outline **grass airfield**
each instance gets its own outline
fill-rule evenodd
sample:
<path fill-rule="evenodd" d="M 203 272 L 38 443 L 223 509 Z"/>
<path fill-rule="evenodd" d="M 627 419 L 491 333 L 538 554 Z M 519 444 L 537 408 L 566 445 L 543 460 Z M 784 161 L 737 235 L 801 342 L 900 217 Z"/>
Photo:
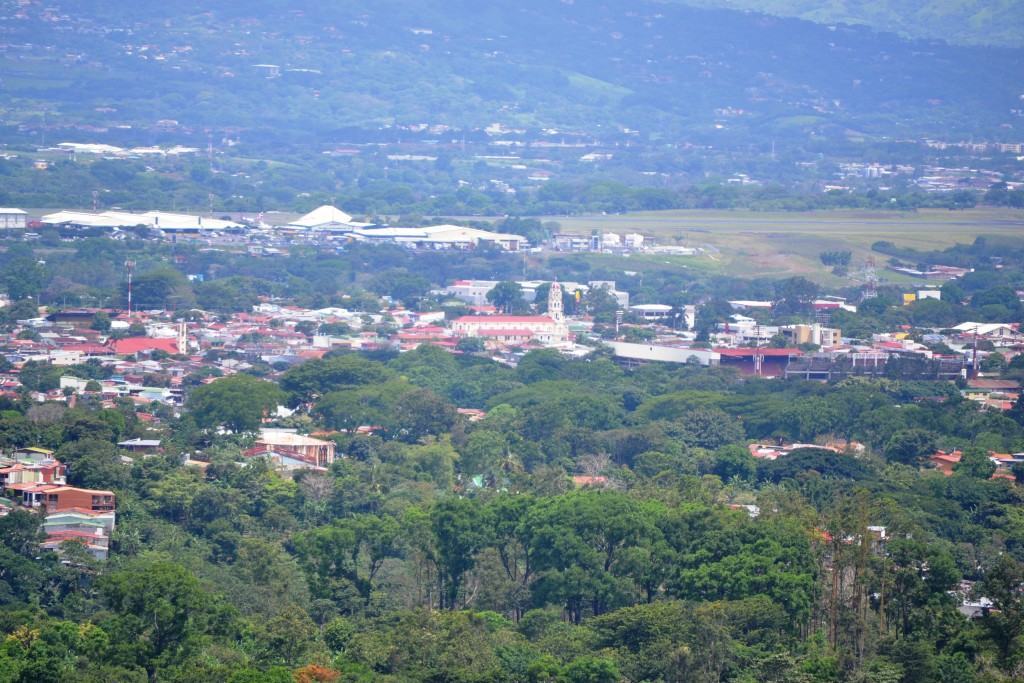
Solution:
<path fill-rule="evenodd" d="M 815 212 L 675 211 L 630 214 L 553 217 L 546 219 L 559 223 L 562 231 L 588 234 L 594 231 L 623 233 L 638 232 L 665 246 L 699 246 L 712 248 L 709 254 L 691 257 L 649 254 L 631 257 L 632 263 L 649 262 L 653 265 L 685 267 L 698 272 L 746 277 L 774 277 L 805 276 L 826 285 L 839 285 L 850 281 L 836 277 L 819 261 L 821 251 L 848 250 L 852 252 L 851 272 L 860 267 L 868 256 L 875 255 L 880 271 L 889 257 L 870 251 L 871 244 L 882 240 L 925 252 L 973 242 L 979 236 L 1003 236 L 1024 239 L 1024 212 L 998 209 L 973 209 L 964 211 L 928 210 L 913 212 L 822 211 Z M 886 276 L 894 282 L 904 278 L 890 271 Z"/>

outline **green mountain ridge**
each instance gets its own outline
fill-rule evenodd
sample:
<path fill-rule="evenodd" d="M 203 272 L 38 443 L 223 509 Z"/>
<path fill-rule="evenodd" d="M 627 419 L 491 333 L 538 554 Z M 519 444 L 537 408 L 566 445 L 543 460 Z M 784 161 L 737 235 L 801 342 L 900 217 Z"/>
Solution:
<path fill-rule="evenodd" d="M 784 17 L 798 18 L 822 24 L 862 24 L 881 31 L 890 31 L 911 39 L 938 39 L 958 44 L 973 45 L 995 45 L 1018 47 L 1024 45 L 1024 5 L 1018 0 L 981 1 L 977 0 L 891 0 L 887 1 L 835 0 L 825 3 L 802 0 L 774 0 L 767 2 L 760 0 L 675 0 L 694 7 L 718 9 L 723 8 L 749 10 Z"/>
<path fill-rule="evenodd" d="M 695 9 L 677 4 L 504 2 L 482 8 L 469 2 L 421 3 L 391 0 L 298 10 L 274 1 L 205 10 L 196 2 L 167 7 L 153 3 L 96 7 L 72 0 L 51 8 L 33 4 L 15 14 L 10 2 L 1 23 L 11 44 L 1 57 L 6 125 L 62 125 L 71 128 L 152 131 L 156 121 L 174 120 L 184 127 L 251 129 L 274 140 L 303 144 L 345 139 L 348 129 L 424 123 L 477 129 L 495 122 L 518 128 L 555 128 L 605 134 L 626 129 L 715 144 L 762 140 L 795 124 L 815 133 L 855 131 L 879 135 L 997 135 L 1013 117 L 1019 94 L 1021 51 L 950 46 L 940 42 L 911 42 L 856 26 L 826 26 L 747 12 Z"/>

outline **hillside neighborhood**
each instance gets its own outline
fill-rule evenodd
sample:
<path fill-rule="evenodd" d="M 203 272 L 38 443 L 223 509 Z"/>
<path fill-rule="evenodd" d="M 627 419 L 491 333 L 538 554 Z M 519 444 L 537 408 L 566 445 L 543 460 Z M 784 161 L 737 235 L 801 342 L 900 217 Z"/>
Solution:
<path fill-rule="evenodd" d="M 994 411 L 1009 411 L 1020 399 L 1020 383 L 988 370 L 1004 367 L 1024 349 L 1024 336 L 1018 323 L 962 323 L 946 331 L 928 330 L 925 339 L 905 328 L 874 334 L 868 339 L 850 339 L 828 324 L 831 311 L 856 311 L 856 305 L 834 296 L 811 302 L 815 323 L 765 325 L 752 315 L 773 308 L 773 301 L 729 300 L 732 313 L 701 336 L 695 329 L 701 305 L 629 304 L 629 295 L 610 281 L 571 282 L 456 280 L 432 292 L 443 304 L 436 310 L 409 310 L 394 303 L 379 309 L 305 308 L 265 297 L 249 311 L 226 315 L 202 311 L 126 310 L 119 308 L 41 308 L 37 316 L 15 321 L 0 343 L 6 367 L 0 374 L 0 398 L 28 398 L 41 406 L 87 402 L 133 415 L 136 429 L 118 444 L 125 462 L 163 453 L 161 440 L 166 420 L 179 414 L 189 389 L 242 373 L 256 373 L 270 380 L 302 362 L 345 351 L 406 352 L 428 344 L 453 354 L 476 354 L 513 366 L 530 350 L 554 349 L 572 359 L 605 353 L 627 369 L 655 363 L 735 368 L 741 376 L 830 380 L 853 376 L 948 380 L 963 397 Z M 66 486 L 65 469 L 50 450 L 26 442 L 0 462 L 0 513 L 19 505 L 47 512 L 45 548 L 55 549 L 66 540 L 81 540 L 95 558 L 106 558 L 115 518 L 115 494 Z M 281 472 L 323 471 L 335 460 L 335 442 L 275 426 L 296 412 L 281 406 L 276 414 L 265 414 L 262 434 L 243 457 L 265 457 Z M 324 209 L 288 224 L 288 230 L 322 230 L 360 240 L 388 229 L 389 238 L 419 249 L 478 247 L 482 231 L 452 227 L 423 233 L 356 225 L 348 214 Z M 126 226 L 125 218 L 64 212 L 43 218 L 46 224 L 103 225 L 113 231 Z M 810 445 L 843 452 L 860 444 L 750 444 L 754 458 L 773 460 Z M 533 312 L 507 314 L 495 300 L 495 291 L 513 286 Z M 221 223 L 183 225 L 152 214 L 143 216 L 162 230 L 226 229 Z M 587 303 L 602 297 L 615 312 L 614 325 L 596 323 Z M 1006 477 L 1024 455 L 991 452 L 997 477 Z M 930 464 L 949 475 L 961 452 L 936 452 Z M 507 251 L 520 248 L 516 236 L 485 234 Z M 463 419 L 480 419 L 485 413 L 464 405 Z M 920 300 L 939 298 L 939 289 L 919 291 Z M 185 456 L 195 466 L 206 467 L 199 452 Z M 605 479 L 577 475 L 580 482 L 598 486 Z M 355 426 L 369 433 L 377 427 L 367 424 Z M 946 280 L 968 271 L 944 272 Z M 572 313 L 563 306 L 566 299 L 573 300 Z M 430 235 L 444 235 L 432 244 Z"/>

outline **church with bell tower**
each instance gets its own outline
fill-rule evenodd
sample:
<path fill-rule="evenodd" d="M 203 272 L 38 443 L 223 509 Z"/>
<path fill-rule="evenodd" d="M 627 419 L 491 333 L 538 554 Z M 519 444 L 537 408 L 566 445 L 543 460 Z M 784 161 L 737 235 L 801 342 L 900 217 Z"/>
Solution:
<path fill-rule="evenodd" d="M 502 315 L 467 316 L 460 317 L 452 323 L 452 329 L 458 336 L 487 338 L 505 344 L 519 344 L 533 342 L 549 346 L 563 347 L 571 342 L 568 327 L 565 319 L 561 284 L 553 281 L 550 286 L 547 314 L 534 316 Z"/>
<path fill-rule="evenodd" d="M 547 315 L 556 323 L 556 328 L 553 336 L 560 341 L 568 341 L 568 328 L 565 321 L 562 288 L 558 282 L 552 282 L 548 294 L 548 300 Z"/>

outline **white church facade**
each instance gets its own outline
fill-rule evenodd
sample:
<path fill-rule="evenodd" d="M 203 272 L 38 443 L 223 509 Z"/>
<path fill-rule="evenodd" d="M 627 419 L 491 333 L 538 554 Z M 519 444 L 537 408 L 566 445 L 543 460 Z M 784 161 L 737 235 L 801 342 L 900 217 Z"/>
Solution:
<path fill-rule="evenodd" d="M 487 316 L 463 316 L 452 322 L 452 329 L 458 336 L 486 338 L 504 343 L 515 344 L 536 342 L 549 346 L 561 346 L 569 343 L 569 331 L 564 317 L 561 284 L 551 283 L 548 300 L 548 314 L 540 316 L 501 315 Z"/>

